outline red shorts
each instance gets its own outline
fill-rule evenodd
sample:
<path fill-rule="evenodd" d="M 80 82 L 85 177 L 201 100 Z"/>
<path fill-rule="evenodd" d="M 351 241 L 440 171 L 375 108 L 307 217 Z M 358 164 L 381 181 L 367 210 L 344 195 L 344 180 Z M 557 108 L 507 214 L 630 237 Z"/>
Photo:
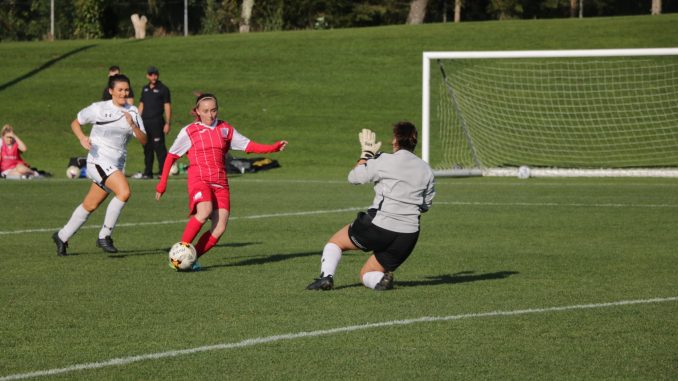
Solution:
<path fill-rule="evenodd" d="M 201 182 L 193 184 L 191 184 L 188 189 L 189 197 L 189 209 L 190 215 L 196 214 L 196 207 L 199 202 L 211 202 L 214 210 L 219 209 L 225 209 L 230 212 L 230 192 L 227 184 L 225 187 L 211 185 Z"/>

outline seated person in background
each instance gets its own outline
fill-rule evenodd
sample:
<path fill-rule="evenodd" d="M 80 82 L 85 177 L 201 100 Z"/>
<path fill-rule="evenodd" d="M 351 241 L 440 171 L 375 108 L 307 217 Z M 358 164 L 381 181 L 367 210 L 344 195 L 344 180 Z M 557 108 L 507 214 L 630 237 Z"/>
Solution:
<path fill-rule="evenodd" d="M 2 140 L 0 151 L 0 173 L 2 177 L 18 179 L 19 178 L 29 178 L 40 175 L 32 170 L 26 162 L 21 158 L 21 154 L 26 152 L 27 147 L 20 138 L 15 134 L 12 126 L 6 123 L 1 130 Z"/>

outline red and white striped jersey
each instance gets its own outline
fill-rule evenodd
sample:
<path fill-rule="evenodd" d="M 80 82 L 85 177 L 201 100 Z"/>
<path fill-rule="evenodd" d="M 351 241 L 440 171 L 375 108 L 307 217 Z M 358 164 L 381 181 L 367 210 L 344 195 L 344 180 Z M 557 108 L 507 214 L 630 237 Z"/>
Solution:
<path fill-rule="evenodd" d="M 187 155 L 189 160 L 188 183 L 203 182 L 225 186 L 227 185 L 226 160 L 229 149 L 244 151 L 251 140 L 240 134 L 226 122 L 221 120 L 216 120 L 214 124 L 209 126 L 199 122 L 195 122 L 183 128 L 170 148 L 169 153 L 179 156 Z"/>

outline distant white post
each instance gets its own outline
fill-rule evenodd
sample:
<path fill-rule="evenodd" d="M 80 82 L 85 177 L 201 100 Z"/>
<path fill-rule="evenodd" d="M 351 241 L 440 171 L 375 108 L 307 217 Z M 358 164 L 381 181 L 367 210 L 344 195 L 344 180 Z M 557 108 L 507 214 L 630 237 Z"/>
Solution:
<path fill-rule="evenodd" d="M 422 73 L 422 124 L 419 129 L 422 131 L 422 159 L 427 162 L 429 162 L 430 143 L 430 133 L 429 129 L 430 119 L 430 59 L 428 53 L 424 52 L 423 56 Z"/>
<path fill-rule="evenodd" d="M 184 0 L 184 36 L 188 36 L 188 5 L 187 1 L 189 0 Z"/>
<path fill-rule="evenodd" d="M 50 40 L 54 40 L 55 38 L 55 34 L 54 36 L 55 30 L 55 17 L 54 6 L 55 8 L 54 0 L 51 0 L 50 5 Z"/>

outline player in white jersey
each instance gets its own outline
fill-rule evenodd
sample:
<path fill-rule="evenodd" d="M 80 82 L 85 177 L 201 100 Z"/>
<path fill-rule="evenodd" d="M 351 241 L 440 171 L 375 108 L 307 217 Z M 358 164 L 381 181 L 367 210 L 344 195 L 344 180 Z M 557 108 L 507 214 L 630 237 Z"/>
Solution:
<path fill-rule="evenodd" d="M 376 142 L 376 135 L 372 131 L 365 129 L 359 134 L 362 152 L 360 160 L 347 177 L 352 184 L 374 183 L 375 198 L 367 212 L 360 212 L 352 223 L 343 227 L 333 235 L 323 249 L 320 276 L 306 287 L 310 290 L 331 290 L 334 286 L 334 276 L 343 252 L 349 250 L 360 250 L 375 253 L 367 259 L 360 272 L 360 279 L 366 287 L 376 290 L 390 290 L 394 282 L 393 273 L 408 257 L 414 249 L 418 239 L 420 214 L 426 212 L 430 208 L 435 192 L 435 180 L 430 166 L 414 154 L 417 141 L 417 129 L 411 122 L 399 122 L 393 126 L 392 154 L 377 154 L 382 142 Z"/>
<path fill-rule="evenodd" d="M 129 79 L 123 75 L 119 74 L 109 77 L 109 90 L 112 100 L 97 102 L 81 110 L 71 124 L 72 130 L 83 147 L 89 151 L 87 159 L 87 175 L 93 182 L 83 201 L 75 210 L 66 225 L 52 236 L 57 248 L 57 256 L 67 256 L 68 241 L 107 197 L 112 191 L 115 197 L 109 202 L 103 224 L 96 245 L 111 254 L 118 251 L 110 237 L 120 214 L 131 194 L 129 185 L 123 172 L 127 154 L 126 146 L 133 136 L 143 145 L 147 140 L 142 120 L 136 107 L 127 103 L 130 87 Z M 81 127 L 86 124 L 92 124 L 92 129 L 88 137 Z"/>

